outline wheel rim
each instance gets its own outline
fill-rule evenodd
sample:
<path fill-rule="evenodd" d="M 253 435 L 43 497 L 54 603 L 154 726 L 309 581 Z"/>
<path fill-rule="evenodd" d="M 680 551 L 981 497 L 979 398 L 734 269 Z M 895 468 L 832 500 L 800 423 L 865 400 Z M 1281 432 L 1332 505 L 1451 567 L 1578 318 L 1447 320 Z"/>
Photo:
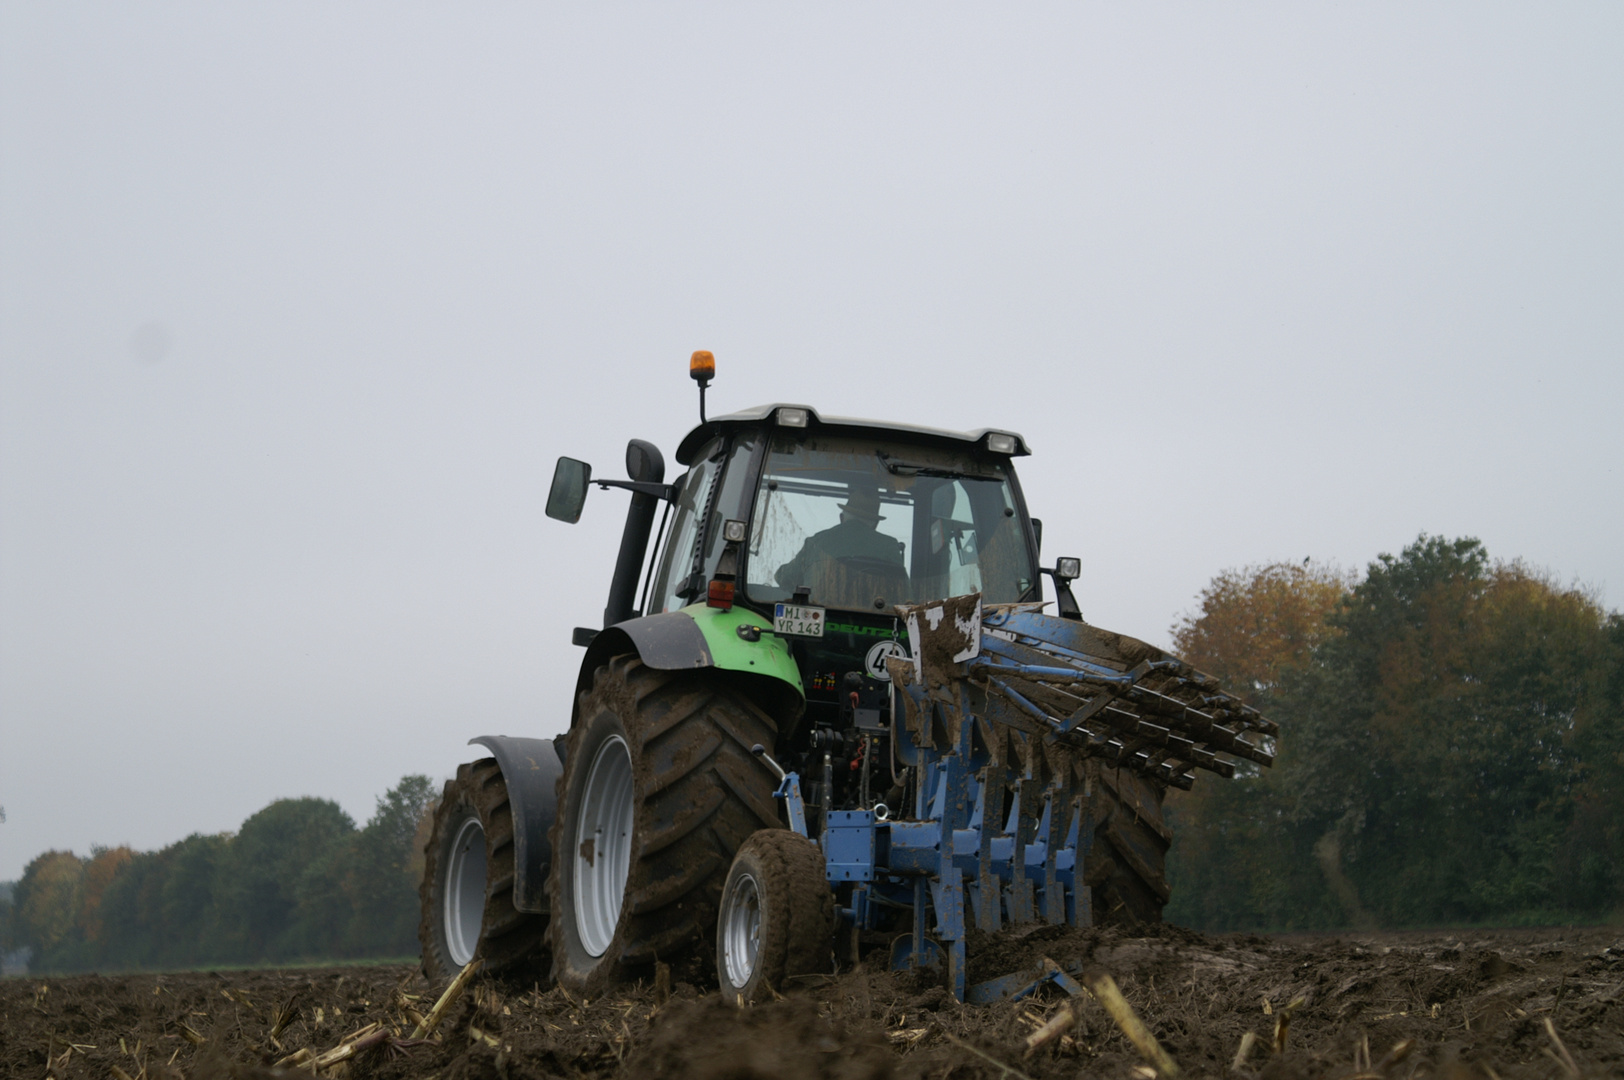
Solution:
<path fill-rule="evenodd" d="M 602 956 L 609 948 L 617 927 L 630 866 L 634 809 L 634 781 L 628 748 L 624 739 L 614 735 L 599 748 L 590 767 L 581 800 L 573 854 L 573 896 L 576 928 L 583 946 L 590 956 Z"/>
<path fill-rule="evenodd" d="M 444 895 L 444 920 L 446 940 L 451 961 L 460 967 L 472 960 L 478 945 L 484 906 L 487 872 L 486 844 L 482 826 L 477 818 L 468 818 L 460 827 L 451 846 Z"/>
<path fill-rule="evenodd" d="M 723 954 L 727 977 L 734 988 L 743 988 L 748 982 L 756 966 L 759 948 L 761 918 L 759 889 L 753 876 L 745 872 L 735 879 L 724 900 L 722 931 Z"/>

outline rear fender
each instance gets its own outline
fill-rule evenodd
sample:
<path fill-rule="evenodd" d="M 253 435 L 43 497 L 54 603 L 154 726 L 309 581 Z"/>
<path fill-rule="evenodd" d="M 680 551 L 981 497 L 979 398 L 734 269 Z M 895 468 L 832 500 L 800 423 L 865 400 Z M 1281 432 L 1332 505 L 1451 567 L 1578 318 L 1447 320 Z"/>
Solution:
<path fill-rule="evenodd" d="M 787 642 L 762 624 L 762 617 L 742 606 L 724 610 L 697 603 L 681 610 L 628 620 L 599 632 L 590 644 L 578 676 L 577 696 L 592 686 L 593 673 L 615 656 L 634 651 L 646 666 L 659 670 L 715 669 L 744 675 L 737 684 L 782 725 L 801 715 L 806 695 L 801 677 Z"/>
<path fill-rule="evenodd" d="M 556 814 L 556 787 L 562 768 L 562 757 L 553 740 L 502 736 L 483 736 L 470 740 L 469 744 L 486 747 L 496 760 L 506 784 L 514 828 L 515 861 L 514 906 L 518 911 L 541 914 L 547 912 L 547 884 L 551 858 L 549 836 Z"/>

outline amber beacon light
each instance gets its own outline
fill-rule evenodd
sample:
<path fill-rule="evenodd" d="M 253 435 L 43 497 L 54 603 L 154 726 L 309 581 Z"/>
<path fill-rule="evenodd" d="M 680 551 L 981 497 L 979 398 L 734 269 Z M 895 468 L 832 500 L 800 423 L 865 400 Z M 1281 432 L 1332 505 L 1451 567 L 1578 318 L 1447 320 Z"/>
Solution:
<path fill-rule="evenodd" d="M 713 354 L 707 350 L 698 350 L 693 353 L 690 362 L 690 374 L 693 379 L 700 382 L 702 386 L 714 378 L 715 372 L 715 362 Z"/>
<path fill-rule="evenodd" d="M 715 374 L 715 362 L 713 354 L 707 350 L 698 350 L 692 353 L 690 361 L 690 376 L 699 384 L 700 398 L 701 424 L 705 423 L 705 391 Z"/>

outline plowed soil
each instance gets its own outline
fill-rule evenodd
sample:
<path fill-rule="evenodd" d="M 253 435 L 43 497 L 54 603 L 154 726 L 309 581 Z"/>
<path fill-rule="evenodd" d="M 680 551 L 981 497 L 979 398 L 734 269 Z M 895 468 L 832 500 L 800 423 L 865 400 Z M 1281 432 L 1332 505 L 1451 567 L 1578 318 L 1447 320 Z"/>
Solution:
<path fill-rule="evenodd" d="M 350 968 L 7 979 L 0 983 L 0 1073 L 9 1078 L 309 1077 L 311 1054 L 331 1051 L 375 1023 L 357 1052 L 316 1071 L 348 1080 L 537 1080 L 550 1077 L 851 1078 L 1150 1077 L 1144 1060 L 1104 1009 L 1086 992 L 1074 999 L 1052 984 L 1025 1000 L 986 1006 L 958 1006 L 928 974 L 864 969 L 805 979 L 782 1000 L 746 1008 L 680 981 L 667 996 L 651 986 L 624 987 L 587 1002 L 558 990 L 479 981 L 449 1010 L 432 1039 L 413 1040 L 414 1013 L 427 1013 L 439 993 L 409 967 Z M 1535 930 L 1293 937 L 1211 936 L 1160 926 L 1144 932 L 1040 930 L 983 942 L 972 960 L 974 978 L 997 974 L 1043 959 L 1107 971 L 1183 1075 L 1294 1078 L 1624 1076 L 1624 935 L 1616 930 Z M 1048 1042 L 1028 1050 L 1030 1035 L 1070 1011 Z M 1258 1037 L 1243 1064 L 1231 1064 L 1247 1032 Z"/>

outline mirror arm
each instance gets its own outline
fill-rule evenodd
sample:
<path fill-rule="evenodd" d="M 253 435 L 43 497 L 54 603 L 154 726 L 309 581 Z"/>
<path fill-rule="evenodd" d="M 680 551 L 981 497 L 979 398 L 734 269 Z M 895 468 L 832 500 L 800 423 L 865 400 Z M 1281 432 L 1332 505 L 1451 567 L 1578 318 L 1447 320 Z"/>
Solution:
<path fill-rule="evenodd" d="M 654 482 L 627 481 L 592 478 L 588 483 L 599 486 L 601 489 L 618 488 L 652 496 L 670 502 L 675 502 L 677 497 L 677 485 Z"/>

